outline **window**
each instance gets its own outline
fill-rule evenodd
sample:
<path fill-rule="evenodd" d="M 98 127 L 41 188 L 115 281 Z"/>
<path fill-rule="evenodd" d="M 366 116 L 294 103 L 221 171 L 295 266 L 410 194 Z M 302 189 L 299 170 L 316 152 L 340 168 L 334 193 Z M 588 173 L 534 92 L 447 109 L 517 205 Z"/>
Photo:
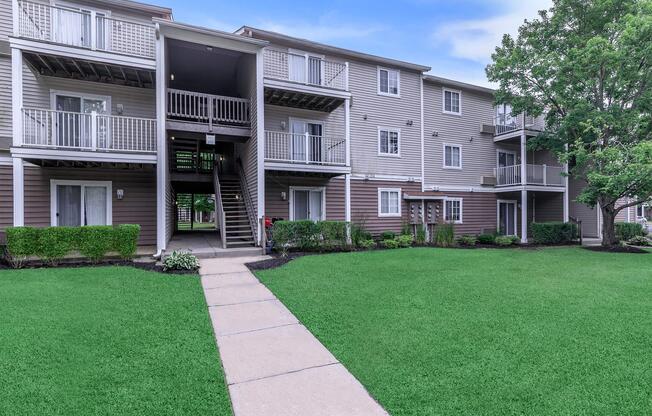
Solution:
<path fill-rule="evenodd" d="M 444 163 L 443 167 L 451 169 L 462 169 L 462 163 L 461 146 L 457 145 L 444 144 Z"/>
<path fill-rule="evenodd" d="M 443 112 L 450 114 L 461 115 L 462 110 L 461 99 L 461 92 L 444 88 L 443 91 Z"/>
<path fill-rule="evenodd" d="M 396 70 L 388 69 L 378 67 L 378 94 L 385 95 L 396 96 L 400 96 L 400 71 Z"/>
<path fill-rule="evenodd" d="M 308 188 L 290 187 L 290 220 L 305 220 L 320 221 L 325 219 L 325 192 L 324 188 Z"/>
<path fill-rule="evenodd" d="M 380 217 L 401 217 L 401 206 L 400 202 L 401 188 L 388 188 L 390 189 L 378 188 L 378 213 Z"/>
<path fill-rule="evenodd" d="M 292 135 L 291 146 L 291 152 L 292 160 L 321 163 L 325 161 L 324 148 L 322 144 L 324 126 L 321 122 L 290 118 L 289 123 Z M 308 138 L 305 137 L 307 132 Z"/>
<path fill-rule="evenodd" d="M 93 137 L 91 116 L 94 112 L 99 115 L 109 115 L 111 110 L 111 100 L 110 96 L 91 95 L 51 90 L 51 108 L 57 111 L 54 121 L 55 125 L 55 145 L 63 147 L 79 147 L 90 148 L 94 146 L 107 147 L 110 136 L 108 123 L 106 118 L 98 118 L 96 129 L 96 143 L 92 142 Z"/>
<path fill-rule="evenodd" d="M 378 151 L 379 155 L 388 156 L 400 156 L 400 130 L 396 130 L 390 129 L 379 128 L 379 146 Z"/>
<path fill-rule="evenodd" d="M 77 181 L 51 180 L 51 225 L 56 226 L 108 225 L 112 224 L 111 182 L 89 181 Z"/>
<path fill-rule="evenodd" d="M 451 198 L 444 201 L 444 219 L 446 222 L 450 222 L 458 224 L 462 223 L 462 198 Z"/>

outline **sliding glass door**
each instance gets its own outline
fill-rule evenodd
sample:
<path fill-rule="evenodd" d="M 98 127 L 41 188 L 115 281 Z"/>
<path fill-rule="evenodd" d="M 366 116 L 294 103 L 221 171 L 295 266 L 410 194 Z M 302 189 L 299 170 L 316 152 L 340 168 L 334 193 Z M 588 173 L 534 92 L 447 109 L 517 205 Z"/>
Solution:
<path fill-rule="evenodd" d="M 502 235 L 516 235 L 517 220 L 516 207 L 516 201 L 498 201 L 498 221 L 499 233 Z"/>
<path fill-rule="evenodd" d="M 324 219 L 323 205 L 324 197 L 324 190 L 320 188 L 321 189 L 292 189 L 292 211 L 291 220 L 306 220 L 319 221 Z"/>
<path fill-rule="evenodd" d="M 67 183 L 63 182 L 54 184 L 52 199 L 53 198 L 54 215 L 52 224 L 58 226 L 104 225 L 110 225 L 111 221 L 109 213 L 110 209 L 110 191 L 109 185 L 99 184 L 83 184 Z"/>

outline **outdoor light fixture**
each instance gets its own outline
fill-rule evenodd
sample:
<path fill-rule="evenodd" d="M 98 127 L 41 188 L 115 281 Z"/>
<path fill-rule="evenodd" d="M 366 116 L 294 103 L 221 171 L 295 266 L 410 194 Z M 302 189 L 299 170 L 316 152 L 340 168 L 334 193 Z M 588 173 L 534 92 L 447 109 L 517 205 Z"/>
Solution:
<path fill-rule="evenodd" d="M 280 124 L 281 129 L 284 130 L 286 129 L 287 125 L 285 121 L 281 121 Z"/>
<path fill-rule="evenodd" d="M 433 137 L 438 137 L 439 135 L 438 131 L 434 131 L 432 134 Z"/>
<path fill-rule="evenodd" d="M 118 104 L 117 103 L 116 108 L 118 115 L 122 115 L 124 111 L 124 105 L 122 104 Z"/>
<path fill-rule="evenodd" d="M 286 201 L 287 199 L 287 193 L 283 191 L 282 191 L 280 195 L 282 201 Z"/>
<path fill-rule="evenodd" d="M 406 125 L 409 126 L 413 126 L 413 120 L 407 120 Z"/>
<path fill-rule="evenodd" d="M 124 196 L 124 190 L 122 189 L 117 189 L 116 191 L 116 195 L 118 200 L 122 200 Z"/>
<path fill-rule="evenodd" d="M 175 139 L 175 137 L 173 136 L 171 136 L 171 140 L 174 141 Z"/>
<path fill-rule="evenodd" d="M 175 76 L 172 72 L 170 75 L 170 80 L 173 81 L 175 80 Z"/>

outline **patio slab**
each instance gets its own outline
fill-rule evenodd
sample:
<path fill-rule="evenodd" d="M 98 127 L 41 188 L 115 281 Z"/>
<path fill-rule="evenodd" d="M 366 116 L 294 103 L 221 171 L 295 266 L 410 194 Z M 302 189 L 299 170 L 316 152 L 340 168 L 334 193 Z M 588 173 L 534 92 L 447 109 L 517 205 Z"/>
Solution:
<path fill-rule="evenodd" d="M 231 286 L 209 289 L 204 289 L 205 296 L 208 306 L 217 306 L 237 304 L 252 302 L 257 302 L 275 299 L 274 295 L 263 285 L 257 282 L 255 284 L 250 284 Z"/>
<path fill-rule="evenodd" d="M 255 302 L 223 306 L 210 307 L 209 311 L 216 336 L 226 335 L 231 334 L 263 329 L 285 325 L 298 323 L 298 321 L 284 305 L 279 300 L 272 300 L 268 301 Z"/>
<path fill-rule="evenodd" d="M 338 363 L 336 359 L 302 324 L 285 326 L 227 336 L 218 336 L 217 340 L 228 384 L 240 383 L 314 367 Z M 246 356 L 246 360 L 240 359 Z"/>

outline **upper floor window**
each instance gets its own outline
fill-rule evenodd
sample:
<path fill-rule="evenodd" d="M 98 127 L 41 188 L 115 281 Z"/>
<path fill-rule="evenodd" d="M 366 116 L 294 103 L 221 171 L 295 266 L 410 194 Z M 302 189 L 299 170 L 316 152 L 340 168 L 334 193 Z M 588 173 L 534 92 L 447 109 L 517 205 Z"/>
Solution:
<path fill-rule="evenodd" d="M 444 144 L 444 162 L 443 167 L 445 168 L 462 169 L 462 148 L 458 145 Z"/>
<path fill-rule="evenodd" d="M 446 222 L 450 222 L 458 224 L 462 224 L 462 198 L 449 198 L 444 201 L 444 219 Z"/>
<path fill-rule="evenodd" d="M 387 217 L 394 216 L 401 217 L 401 207 L 400 200 L 401 188 L 378 188 L 378 215 Z"/>
<path fill-rule="evenodd" d="M 378 93 L 382 95 L 399 96 L 400 94 L 400 71 L 391 69 L 382 68 L 378 67 Z"/>
<path fill-rule="evenodd" d="M 460 115 L 462 111 L 461 92 L 456 90 L 452 90 L 445 88 L 443 90 L 443 111 L 444 113 Z"/>
<path fill-rule="evenodd" d="M 378 154 L 384 156 L 400 156 L 400 130 L 391 129 L 379 128 L 378 133 L 379 137 Z"/>

